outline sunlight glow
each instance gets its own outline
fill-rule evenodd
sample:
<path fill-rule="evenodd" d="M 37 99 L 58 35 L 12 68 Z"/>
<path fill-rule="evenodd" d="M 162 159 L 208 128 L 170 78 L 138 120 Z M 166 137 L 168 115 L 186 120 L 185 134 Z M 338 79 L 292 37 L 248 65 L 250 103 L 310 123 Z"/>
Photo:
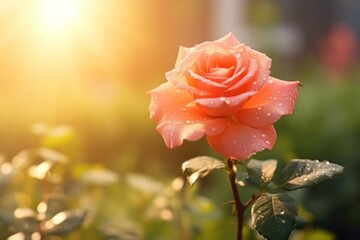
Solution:
<path fill-rule="evenodd" d="M 78 16 L 78 12 L 79 8 L 77 0 L 42 0 L 40 3 L 41 12 L 43 21 L 49 29 L 55 30 L 56 29 L 63 29 L 75 22 Z"/>

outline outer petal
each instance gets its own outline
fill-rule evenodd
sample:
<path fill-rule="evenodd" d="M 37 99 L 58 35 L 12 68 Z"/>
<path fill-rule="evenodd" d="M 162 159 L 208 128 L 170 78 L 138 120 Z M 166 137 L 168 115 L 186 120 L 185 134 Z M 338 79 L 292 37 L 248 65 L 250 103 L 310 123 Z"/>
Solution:
<path fill-rule="evenodd" d="M 254 154 L 265 149 L 266 148 L 271 150 L 276 141 L 276 131 L 272 124 L 261 128 L 253 128 L 241 123 L 237 122 L 235 123 L 231 123 L 228 127 L 222 134 L 214 136 L 207 136 L 207 140 L 214 150 L 220 153 L 226 157 L 235 159 L 240 160 L 245 160 L 250 158 Z"/>
<path fill-rule="evenodd" d="M 155 89 L 149 92 L 151 99 L 151 103 L 149 109 L 150 113 L 150 117 L 158 123 L 157 130 L 162 136 L 168 148 L 178 147 L 182 144 L 184 139 L 191 141 L 195 141 L 201 138 L 205 133 L 209 135 L 219 134 L 219 133 L 223 132 L 226 127 L 226 121 L 223 119 L 214 119 L 206 115 L 193 104 L 190 103 L 194 100 L 190 93 L 184 90 L 177 88 L 168 82 L 161 85 Z"/>
<path fill-rule="evenodd" d="M 242 108 L 238 113 L 238 119 L 242 122 L 250 126 L 255 127 L 262 127 L 271 124 L 275 122 L 283 115 L 291 114 L 293 112 L 296 100 L 298 96 L 298 92 L 297 87 L 301 84 L 297 81 L 290 82 L 288 81 L 284 81 L 270 77 L 268 80 L 258 92 L 257 94 L 253 96 L 244 104 Z"/>
<path fill-rule="evenodd" d="M 247 92 L 236 96 L 228 97 L 206 98 L 196 99 L 195 101 L 198 107 L 200 108 L 207 114 L 214 117 L 225 117 L 230 115 L 236 111 L 252 96 L 256 94 L 255 90 L 252 92 Z"/>

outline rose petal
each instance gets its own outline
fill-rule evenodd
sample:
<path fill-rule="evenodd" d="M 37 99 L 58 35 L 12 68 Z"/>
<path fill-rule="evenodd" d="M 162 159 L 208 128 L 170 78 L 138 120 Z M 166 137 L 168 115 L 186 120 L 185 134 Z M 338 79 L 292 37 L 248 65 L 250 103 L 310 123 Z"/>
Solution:
<path fill-rule="evenodd" d="M 208 142 L 215 151 L 229 158 L 240 160 L 245 160 L 250 158 L 254 154 L 267 148 L 271 150 L 276 141 L 276 130 L 272 125 L 268 125 L 264 127 L 260 128 L 253 128 L 238 122 L 230 123 L 228 127 L 222 134 L 214 136 L 207 136 Z"/>
<path fill-rule="evenodd" d="M 252 59 L 251 58 L 249 65 L 247 70 L 246 68 L 246 72 L 244 76 L 241 76 L 242 72 L 240 72 L 233 77 L 228 80 L 230 84 L 234 84 L 232 86 L 228 88 L 225 92 L 227 94 L 233 94 L 234 92 L 238 93 L 242 92 L 248 89 L 244 89 L 241 87 L 245 85 L 252 80 L 257 80 L 254 77 L 256 74 L 258 70 L 258 65 L 256 61 Z"/>
<path fill-rule="evenodd" d="M 182 61 L 188 53 L 189 51 L 190 53 L 191 49 L 186 47 L 180 46 L 179 49 L 177 58 L 175 63 L 175 67 L 180 65 Z"/>
<path fill-rule="evenodd" d="M 195 141 L 201 138 L 205 133 L 211 135 L 218 134 L 225 130 L 226 124 L 223 119 L 214 119 L 206 115 L 195 106 L 190 103 L 194 100 L 191 94 L 185 90 L 179 89 L 170 83 L 165 83 L 149 92 L 151 97 L 151 101 L 149 109 L 150 113 L 150 117 L 158 123 L 157 130 L 162 136 L 168 148 L 173 148 L 182 145 L 184 139 L 191 141 Z"/>
<path fill-rule="evenodd" d="M 293 112 L 296 100 L 298 96 L 298 92 L 297 88 L 299 85 L 299 81 L 288 82 L 290 81 L 283 81 L 269 76 L 269 79 L 257 93 L 248 100 L 238 113 L 238 117 L 240 121 L 250 126 L 255 127 L 262 127 L 271 124 L 275 122 L 283 115 L 291 114 Z"/>
<path fill-rule="evenodd" d="M 222 117 L 231 115 L 231 114 L 239 109 L 249 98 L 257 93 L 258 92 L 252 91 L 254 92 L 247 92 L 236 96 L 230 97 L 205 98 L 196 99 L 195 101 L 198 107 L 200 108 L 207 114 L 214 117 Z"/>
<path fill-rule="evenodd" d="M 249 51 L 250 55 L 250 58 L 255 60 L 259 66 L 256 78 L 256 81 L 252 82 L 250 86 L 249 90 L 256 90 L 260 89 L 267 80 L 270 74 L 270 69 L 272 61 L 268 56 L 262 53 L 252 49 Z"/>
<path fill-rule="evenodd" d="M 205 90 L 203 91 L 214 93 L 218 92 L 222 92 L 226 87 L 226 86 L 220 83 L 215 82 L 203 77 L 204 76 L 197 75 L 197 74 L 190 70 L 188 72 L 190 76 L 189 76 L 191 84 L 189 85 L 192 85 L 198 89 Z"/>

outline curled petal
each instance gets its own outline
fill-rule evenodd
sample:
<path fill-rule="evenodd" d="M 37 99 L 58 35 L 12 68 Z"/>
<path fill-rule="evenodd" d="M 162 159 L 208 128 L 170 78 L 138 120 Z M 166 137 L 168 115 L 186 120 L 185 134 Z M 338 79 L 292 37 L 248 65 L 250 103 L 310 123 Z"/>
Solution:
<path fill-rule="evenodd" d="M 173 148 L 182 145 L 183 140 L 195 141 L 200 139 L 205 134 L 212 135 L 221 133 L 226 127 L 226 119 L 217 118 L 217 120 L 206 115 L 193 104 L 190 103 L 194 100 L 192 95 L 186 91 L 178 88 L 170 83 L 166 82 L 148 93 L 151 95 L 151 101 L 149 109 L 150 113 L 150 117 L 158 123 L 157 130 L 162 136 L 168 148 Z"/>
<path fill-rule="evenodd" d="M 213 149 L 226 157 L 235 159 L 240 160 L 245 160 L 250 158 L 254 154 L 265 149 L 269 149 L 271 150 L 276 141 L 276 131 L 272 124 L 261 128 L 253 128 L 246 125 L 236 122 L 238 123 L 230 123 L 228 127 L 222 134 L 214 136 L 207 136 L 207 140 Z"/>
<path fill-rule="evenodd" d="M 238 117 L 240 121 L 250 126 L 255 127 L 262 127 L 271 124 L 275 122 L 283 115 L 291 114 L 294 109 L 296 100 L 298 96 L 298 92 L 297 88 L 299 85 L 299 81 L 288 82 L 290 81 L 283 81 L 275 78 L 269 77 L 268 81 L 267 81 L 259 91 L 246 102 L 238 113 Z"/>
<path fill-rule="evenodd" d="M 226 87 L 226 86 L 220 83 L 215 82 L 208 79 L 193 72 L 193 71 L 190 70 L 188 71 L 193 81 L 196 88 L 199 89 L 204 90 L 208 92 L 216 92 L 222 91 L 227 88 Z"/>
<path fill-rule="evenodd" d="M 256 94 L 255 90 L 252 92 L 247 92 L 236 96 L 230 97 L 207 98 L 196 99 L 195 101 L 198 107 L 200 108 L 207 114 L 214 117 L 219 117 L 228 116 L 230 115 L 238 109 L 252 96 Z"/>
<path fill-rule="evenodd" d="M 258 69 L 258 65 L 257 62 L 252 59 L 249 64 L 248 69 L 246 69 L 246 71 L 245 75 L 242 75 L 242 72 L 240 72 L 236 74 L 231 78 L 227 80 L 230 83 L 235 82 L 234 85 L 233 85 L 226 90 L 225 93 L 229 94 L 230 93 L 242 91 L 246 90 L 248 89 L 243 89 L 242 86 L 243 86 L 250 82 L 255 82 L 253 81 L 257 79 L 254 77 L 256 74 Z"/>

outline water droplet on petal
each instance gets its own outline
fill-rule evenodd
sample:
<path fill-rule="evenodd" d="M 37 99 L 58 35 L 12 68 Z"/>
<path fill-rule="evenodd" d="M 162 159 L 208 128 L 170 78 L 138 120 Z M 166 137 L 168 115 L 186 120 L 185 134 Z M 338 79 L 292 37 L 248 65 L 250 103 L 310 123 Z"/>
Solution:
<path fill-rule="evenodd" d="M 271 79 L 269 79 L 268 82 L 270 84 L 272 84 L 274 81 Z"/>
<path fill-rule="evenodd" d="M 266 137 L 266 134 L 263 134 L 260 136 L 265 137 Z"/>
<path fill-rule="evenodd" d="M 266 140 L 265 142 L 266 144 L 270 144 L 270 141 Z"/>
<path fill-rule="evenodd" d="M 283 215 L 285 214 L 285 211 L 281 211 L 280 214 Z"/>
<path fill-rule="evenodd" d="M 271 112 L 270 112 L 266 114 L 268 115 L 266 116 L 271 116 Z"/>
<path fill-rule="evenodd" d="M 326 164 L 330 164 L 329 161 L 325 161 L 322 163 Z"/>
<path fill-rule="evenodd" d="M 258 109 L 259 111 L 262 110 L 262 107 L 257 107 L 257 111 Z"/>

